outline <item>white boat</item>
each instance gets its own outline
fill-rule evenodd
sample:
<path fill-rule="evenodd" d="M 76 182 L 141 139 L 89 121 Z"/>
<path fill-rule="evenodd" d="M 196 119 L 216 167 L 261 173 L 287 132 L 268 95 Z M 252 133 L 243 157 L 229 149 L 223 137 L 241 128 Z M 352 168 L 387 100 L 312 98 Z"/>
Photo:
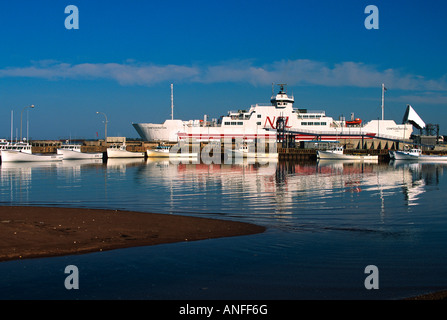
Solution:
<path fill-rule="evenodd" d="M 8 141 L 5 139 L 0 139 L 0 150 L 2 150 L 6 148 L 10 144 L 9 141 Z"/>
<path fill-rule="evenodd" d="M 28 153 L 23 151 L 11 150 L 1 150 L 1 158 L 2 162 L 38 162 L 59 161 L 63 161 L 63 155 L 53 154 L 36 154 Z"/>
<path fill-rule="evenodd" d="M 21 142 L 11 143 L 10 142 L 3 139 L 2 140 L 0 143 L 0 150 L 3 151 L 3 150 L 8 151 L 19 151 L 25 153 L 32 154 L 32 147 L 29 143 L 25 142 Z"/>
<path fill-rule="evenodd" d="M 390 160 L 395 160 L 395 153 L 394 152 L 396 151 L 389 151 Z"/>
<path fill-rule="evenodd" d="M 103 153 L 87 152 L 81 152 L 81 145 L 75 144 L 65 144 L 63 145 L 57 149 L 57 154 L 58 154 L 62 155 L 64 160 L 89 159 L 102 159 L 103 157 Z"/>
<path fill-rule="evenodd" d="M 412 149 L 401 151 L 394 151 L 390 152 L 390 158 L 394 160 L 402 160 L 423 161 L 447 161 L 447 156 L 435 155 L 426 155 L 422 154 L 422 150 L 418 148 L 414 148 Z"/>
<path fill-rule="evenodd" d="M 251 151 L 248 144 L 244 144 L 233 150 L 231 149 L 227 150 L 227 154 L 235 158 L 277 158 L 279 154 L 275 151 L 276 152 L 263 152 Z"/>
<path fill-rule="evenodd" d="M 147 149 L 147 151 L 146 152 L 148 157 L 169 157 L 169 152 L 170 148 L 169 146 L 165 146 L 161 145 L 163 146 L 157 146 L 156 148 L 152 149 Z"/>
<path fill-rule="evenodd" d="M 183 140 L 210 141 L 221 141 L 225 139 L 240 139 L 240 141 L 259 141 L 263 139 L 276 141 L 278 118 L 283 117 L 285 129 L 296 132 L 295 141 L 315 140 L 318 136 L 323 140 L 356 139 L 372 139 L 379 136 L 394 139 L 409 139 L 413 130 L 413 125 L 409 123 L 403 124 L 398 124 L 393 120 L 373 120 L 366 122 L 351 115 L 351 121 L 347 121 L 343 118 L 335 119 L 326 115 L 324 111 L 315 111 L 293 108 L 294 96 L 287 94 L 286 86 L 282 84 L 278 93 L 270 98 L 271 104 L 256 104 L 245 110 L 231 111 L 225 116 L 210 121 L 206 115 L 203 120 L 192 120 L 186 121 L 174 119 L 173 112 L 171 118 L 161 124 L 155 123 L 133 123 L 134 127 L 143 140 L 148 141 L 178 142 Z"/>
<path fill-rule="evenodd" d="M 110 158 L 144 158 L 145 156 L 145 152 L 136 152 L 128 151 L 125 144 L 120 144 L 122 145 L 111 145 L 113 146 L 107 148 L 107 157 Z"/>
<path fill-rule="evenodd" d="M 367 161 L 378 161 L 378 156 L 376 155 L 372 155 L 366 154 L 368 155 L 360 154 L 345 154 L 344 152 L 344 148 L 342 147 L 336 147 L 336 148 L 328 150 L 317 150 L 317 158 L 319 159 L 336 160 L 344 160 Z"/>
<path fill-rule="evenodd" d="M 152 158 L 197 158 L 199 153 L 195 152 L 182 152 L 181 148 L 180 147 L 179 152 L 173 152 L 172 147 L 161 145 L 153 149 L 149 149 L 146 151 L 147 155 L 147 157 Z"/>
<path fill-rule="evenodd" d="M 21 155 L 32 155 L 32 147 L 29 143 L 25 142 L 20 142 L 10 143 L 10 142 L 3 139 L 0 143 L 1 159 L 2 162 L 7 162 L 12 161 L 16 162 L 16 160 L 12 160 L 10 159 L 22 158 Z M 14 152 L 18 153 L 16 157 Z M 31 160 L 25 160 L 26 161 L 33 161 Z M 36 157 L 31 157 L 34 158 L 38 158 Z M 24 161 L 24 160 L 20 160 L 20 161 Z"/>

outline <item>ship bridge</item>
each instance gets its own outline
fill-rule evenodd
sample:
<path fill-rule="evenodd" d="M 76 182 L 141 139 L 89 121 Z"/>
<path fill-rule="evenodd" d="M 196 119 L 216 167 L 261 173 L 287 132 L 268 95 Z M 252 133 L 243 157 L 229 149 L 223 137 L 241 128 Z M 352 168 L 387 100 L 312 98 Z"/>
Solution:
<path fill-rule="evenodd" d="M 277 85 L 281 88 L 276 96 L 272 96 L 270 102 L 271 100 L 272 105 L 276 107 L 277 108 L 281 108 L 292 107 L 294 102 L 294 98 L 292 94 L 292 96 L 288 96 L 285 88 L 287 84 L 279 84 Z"/>

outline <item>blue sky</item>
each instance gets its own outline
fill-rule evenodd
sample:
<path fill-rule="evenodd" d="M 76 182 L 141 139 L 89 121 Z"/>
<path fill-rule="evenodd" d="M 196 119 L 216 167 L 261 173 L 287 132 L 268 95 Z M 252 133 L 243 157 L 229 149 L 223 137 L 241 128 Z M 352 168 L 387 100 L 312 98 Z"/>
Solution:
<path fill-rule="evenodd" d="M 138 137 L 131 122 L 161 122 L 170 117 L 170 83 L 174 84 L 174 117 L 186 120 L 208 116 L 215 119 L 229 110 L 246 108 L 255 103 L 269 103 L 272 83 L 287 83 L 289 91 L 294 93 L 296 107 L 325 111 L 334 118 L 354 112 L 356 116 L 366 120 L 377 119 L 381 114 L 381 82 L 386 84 L 385 118 L 401 122 L 407 104 L 411 104 L 425 122 L 439 124 L 443 134 L 447 134 L 447 23 L 446 19 L 447 5 L 446 1 L 363 1 L 359 0 L 323 1 L 152 1 L 146 0 L 110 1 L 85 1 L 81 0 L 33 1 L 18 0 L 11 2 L 1 1 L 0 6 L 0 137 L 9 139 L 11 130 L 11 110 L 14 111 L 14 135 L 20 124 L 20 114 L 24 107 L 33 104 L 37 107 L 24 112 L 23 129 L 29 116 L 29 138 L 36 139 L 96 138 L 96 132 L 102 139 L 104 132 L 103 115 L 97 115 L 96 111 L 104 112 L 108 118 L 108 136 Z M 367 30 L 364 25 L 366 6 L 373 4 L 379 9 L 379 30 Z M 79 8 L 79 30 L 66 30 L 64 23 L 66 18 L 65 9 L 70 4 Z"/>

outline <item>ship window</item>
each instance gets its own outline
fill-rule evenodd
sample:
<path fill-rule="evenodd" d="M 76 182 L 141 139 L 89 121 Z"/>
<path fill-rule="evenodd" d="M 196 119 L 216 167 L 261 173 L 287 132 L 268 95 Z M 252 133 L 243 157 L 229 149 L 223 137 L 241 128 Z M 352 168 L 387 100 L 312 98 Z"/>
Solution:
<path fill-rule="evenodd" d="M 314 123 L 312 122 L 308 122 L 308 125 L 314 125 Z"/>
<path fill-rule="evenodd" d="M 321 122 L 321 126 L 322 125 L 326 126 L 328 124 L 325 122 Z"/>
<path fill-rule="evenodd" d="M 236 125 L 236 122 L 231 122 L 231 125 Z"/>
<path fill-rule="evenodd" d="M 237 125 L 243 125 L 243 122 L 238 122 Z"/>
<path fill-rule="evenodd" d="M 230 125 L 230 122 L 224 122 L 224 125 Z"/>
<path fill-rule="evenodd" d="M 261 122 L 257 122 L 257 125 L 261 125 L 262 123 Z"/>
<path fill-rule="evenodd" d="M 259 114 L 258 113 L 257 118 L 261 118 L 262 116 L 263 115 Z"/>
<path fill-rule="evenodd" d="M 307 122 L 301 122 L 301 125 L 307 125 Z"/>

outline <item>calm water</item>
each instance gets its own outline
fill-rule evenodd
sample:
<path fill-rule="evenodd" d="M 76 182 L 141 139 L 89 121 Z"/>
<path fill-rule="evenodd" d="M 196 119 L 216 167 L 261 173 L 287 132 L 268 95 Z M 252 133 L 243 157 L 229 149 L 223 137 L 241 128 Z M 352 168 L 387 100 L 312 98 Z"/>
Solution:
<path fill-rule="evenodd" d="M 447 216 L 446 212 L 447 166 L 443 164 L 393 163 L 380 164 L 332 162 L 282 162 L 262 164 L 175 164 L 161 161 L 127 160 L 110 160 L 106 163 L 91 161 L 66 161 L 56 164 L 2 164 L 0 179 L 0 205 L 58 206 L 121 209 L 237 220 L 263 225 L 268 228 L 265 234 L 127 249 L 81 255 L 6 262 L 0 263 L 0 299 L 292 299 L 395 299 L 447 288 Z M 64 268 L 71 263 L 79 268 L 80 290 L 66 290 Z M 367 290 L 364 284 L 367 265 L 377 265 L 379 289 Z"/>

